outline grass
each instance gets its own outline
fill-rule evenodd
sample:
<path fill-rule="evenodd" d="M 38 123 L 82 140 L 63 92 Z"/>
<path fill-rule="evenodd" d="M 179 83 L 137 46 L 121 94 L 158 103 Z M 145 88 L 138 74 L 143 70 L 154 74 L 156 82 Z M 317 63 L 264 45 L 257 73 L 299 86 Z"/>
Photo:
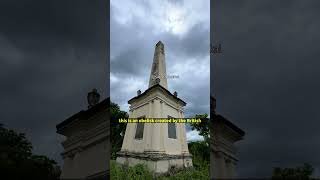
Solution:
<path fill-rule="evenodd" d="M 206 163 L 201 163 L 201 166 L 198 164 L 197 168 L 191 168 L 182 170 L 175 172 L 170 172 L 166 175 L 163 175 L 155 177 L 153 174 L 145 165 L 141 164 L 136 165 L 132 167 L 129 167 L 122 165 L 116 163 L 115 160 L 111 160 L 111 168 L 110 175 L 111 179 L 120 180 L 133 180 L 137 179 L 142 180 L 147 180 L 151 179 L 160 180 L 174 180 L 195 179 L 199 180 L 204 179 L 209 179 L 209 165 Z"/>

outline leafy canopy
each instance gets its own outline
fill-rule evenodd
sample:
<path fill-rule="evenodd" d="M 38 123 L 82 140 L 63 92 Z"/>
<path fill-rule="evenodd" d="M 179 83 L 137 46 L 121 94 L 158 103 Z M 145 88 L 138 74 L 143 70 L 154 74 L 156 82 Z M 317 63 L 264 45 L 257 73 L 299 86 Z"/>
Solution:
<path fill-rule="evenodd" d="M 110 102 L 110 107 L 111 121 L 110 125 L 111 127 L 111 136 L 112 138 L 110 139 L 112 147 L 111 158 L 112 159 L 116 159 L 116 153 L 121 150 L 121 148 L 125 132 L 126 126 L 126 124 L 124 123 L 119 123 L 119 119 L 122 118 L 128 118 L 129 116 L 127 113 L 127 112 L 120 110 L 120 107 L 116 103 Z"/>
<path fill-rule="evenodd" d="M 314 170 L 314 169 L 310 164 L 306 163 L 304 163 L 304 165 L 300 167 L 292 168 L 281 168 L 277 167 L 273 169 L 273 172 L 272 179 L 310 179 L 312 174 Z"/>
<path fill-rule="evenodd" d="M 1 175 L 5 177 L 20 178 L 25 178 L 54 179 L 58 179 L 60 174 L 60 168 L 56 165 L 57 163 L 45 156 L 32 154 L 32 144 L 26 139 L 25 134 L 15 132 L 15 131 L 4 128 L 2 124 L 0 124 L 0 163 Z"/>

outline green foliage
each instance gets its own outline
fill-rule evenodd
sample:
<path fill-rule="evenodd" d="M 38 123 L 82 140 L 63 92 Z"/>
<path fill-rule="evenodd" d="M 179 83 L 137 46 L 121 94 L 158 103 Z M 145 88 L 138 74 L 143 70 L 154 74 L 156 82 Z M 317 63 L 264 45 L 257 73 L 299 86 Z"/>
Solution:
<path fill-rule="evenodd" d="M 199 180 L 204 179 L 209 179 L 209 172 L 210 156 L 209 145 L 204 141 L 200 141 L 196 142 L 191 142 L 188 144 L 189 150 L 192 155 L 193 167 L 191 168 L 179 170 L 173 169 L 175 170 L 170 170 L 170 172 L 165 175 L 162 175 L 157 177 L 153 177 L 152 172 L 150 172 L 146 166 L 139 164 L 133 167 L 128 167 L 121 165 L 117 164 L 114 160 L 111 160 L 111 170 L 110 175 L 111 179 L 121 180 L 124 179 L 146 179 L 169 180 L 174 180 L 195 179 Z"/>
<path fill-rule="evenodd" d="M 112 102 L 110 102 L 111 123 L 110 122 L 111 130 L 111 136 L 112 138 L 110 139 L 112 147 L 111 152 L 111 159 L 116 159 L 116 153 L 121 150 L 121 148 L 123 140 L 126 127 L 126 124 L 124 123 L 119 123 L 119 119 L 122 118 L 127 118 L 129 117 L 126 111 L 121 111 L 119 105 L 116 104 Z"/>
<path fill-rule="evenodd" d="M 209 121 L 201 121 L 201 123 L 190 123 L 192 130 L 196 130 L 199 131 L 199 135 L 203 136 L 206 142 L 209 142 L 210 133 L 209 128 Z M 208 118 L 208 114 L 197 114 L 196 113 L 195 118 Z"/>
<path fill-rule="evenodd" d="M 4 128 L 2 124 L 0 124 L 0 134 L 1 152 L 4 154 L 0 157 L 3 158 L 8 158 L 7 161 L 10 165 L 15 165 L 18 161 L 22 159 L 26 159 L 32 155 L 32 146 L 30 142 L 25 138 L 25 134 L 21 133 L 16 133 L 15 131 Z"/>
<path fill-rule="evenodd" d="M 207 167 L 210 163 L 210 151 L 209 144 L 204 141 L 198 141 L 196 142 L 192 142 L 188 143 L 189 152 L 192 154 L 193 166 L 194 168 L 198 169 L 202 169 L 203 167 Z"/>
<path fill-rule="evenodd" d="M 146 179 L 153 179 L 153 175 L 152 174 L 145 165 L 141 164 L 137 164 L 137 165 L 132 167 L 128 167 L 126 166 L 117 164 L 114 160 L 111 160 L 111 170 L 110 175 L 111 179 L 116 180 L 127 180 Z"/>
<path fill-rule="evenodd" d="M 16 133 L 15 131 L 4 128 L 2 124 L 0 124 L 0 148 L 1 152 L 0 157 L 0 168 L 2 172 L 1 176 L 8 177 L 26 178 L 53 179 L 58 179 L 60 174 L 60 170 L 55 161 L 51 160 L 45 156 L 35 155 L 32 154 L 32 144 L 28 141 L 23 133 Z"/>
<path fill-rule="evenodd" d="M 135 166 L 131 167 L 125 167 L 127 166 L 117 164 L 114 160 L 111 160 L 110 178 L 114 180 L 133 180 L 138 179 L 147 180 L 151 179 L 162 180 L 181 180 L 190 179 L 205 180 L 209 179 L 209 171 L 208 166 L 198 169 L 190 168 L 178 171 L 178 172 L 172 175 L 168 175 L 154 176 L 153 175 L 145 165 L 139 164 Z"/>
<path fill-rule="evenodd" d="M 209 179 L 209 175 L 208 168 L 204 168 L 206 167 L 203 168 L 199 170 L 193 169 L 187 169 L 180 171 L 177 173 L 171 176 L 160 176 L 154 179 L 161 180 L 183 180 L 188 179 L 205 180 Z"/>
<path fill-rule="evenodd" d="M 306 163 L 301 167 L 291 168 L 281 168 L 277 167 L 273 169 L 273 172 L 272 179 L 310 179 L 310 177 L 312 174 L 314 170 L 314 169 L 310 164 Z"/>

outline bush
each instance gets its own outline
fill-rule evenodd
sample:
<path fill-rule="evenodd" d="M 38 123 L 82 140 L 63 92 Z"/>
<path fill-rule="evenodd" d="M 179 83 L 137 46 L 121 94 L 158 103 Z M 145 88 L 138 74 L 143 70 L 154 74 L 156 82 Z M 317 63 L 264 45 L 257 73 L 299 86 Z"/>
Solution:
<path fill-rule="evenodd" d="M 127 180 L 146 179 L 153 179 L 153 175 L 152 174 L 146 166 L 142 164 L 138 164 L 132 167 L 128 167 L 124 165 L 117 164 L 114 160 L 111 160 L 111 170 L 110 175 L 111 179 L 120 180 Z"/>
<path fill-rule="evenodd" d="M 312 174 L 314 170 L 314 169 L 310 164 L 306 163 L 304 163 L 303 166 L 294 168 L 281 168 L 277 167 L 273 169 L 273 172 L 272 179 L 310 179 Z"/>
<path fill-rule="evenodd" d="M 145 165 L 139 164 L 133 167 L 129 167 L 122 165 L 116 164 L 115 160 L 111 160 L 111 171 L 110 175 L 111 179 L 121 180 L 130 179 L 147 179 L 168 180 L 172 180 L 195 179 L 199 180 L 204 179 L 209 179 L 210 152 L 209 145 L 204 141 L 199 141 L 193 142 L 188 143 L 189 150 L 192 155 L 193 167 L 186 169 L 177 169 L 173 168 L 167 173 L 157 177 L 153 177 L 153 173 L 149 171 L 149 170 Z"/>
<path fill-rule="evenodd" d="M 155 179 L 159 180 L 181 180 L 190 179 L 205 180 L 209 179 L 209 175 L 208 168 L 204 167 L 201 169 L 190 168 L 182 170 L 173 175 L 169 176 L 160 176 Z"/>
<path fill-rule="evenodd" d="M 198 170 L 202 170 L 203 168 L 207 168 L 207 171 L 209 171 L 210 157 L 210 149 L 208 144 L 204 141 L 195 141 L 197 142 L 192 142 L 188 143 L 189 152 L 192 154 L 193 167 Z"/>
<path fill-rule="evenodd" d="M 32 153 L 32 145 L 30 141 L 26 138 L 25 134 L 16 132 L 12 130 L 5 128 L 0 122 L 0 165 L 1 175 L 4 177 L 9 177 L 12 179 L 59 179 L 60 173 L 60 168 L 55 161 L 45 156 L 41 155 L 37 155 Z"/>
<path fill-rule="evenodd" d="M 148 179 L 165 180 L 174 180 L 195 179 L 199 179 L 197 180 L 205 179 L 209 179 L 209 170 L 208 165 L 205 165 L 200 168 L 197 169 L 193 168 L 183 169 L 179 171 L 175 171 L 176 173 L 172 175 L 163 175 L 156 177 L 153 176 L 153 175 L 145 165 L 141 164 L 132 167 L 128 167 L 123 165 L 118 164 L 113 160 L 111 160 L 110 178 L 112 179 L 119 180 L 126 180 L 143 179 L 150 180 Z"/>

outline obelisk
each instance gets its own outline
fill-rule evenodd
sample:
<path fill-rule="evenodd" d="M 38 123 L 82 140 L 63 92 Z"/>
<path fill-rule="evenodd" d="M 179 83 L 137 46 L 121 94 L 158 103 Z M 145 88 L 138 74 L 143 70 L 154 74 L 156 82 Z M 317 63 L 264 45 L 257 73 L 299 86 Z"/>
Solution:
<path fill-rule="evenodd" d="M 127 126 L 121 150 L 118 154 L 117 161 L 118 163 L 125 164 L 132 166 L 140 163 L 145 164 L 155 173 L 166 173 L 171 167 L 182 168 L 192 166 L 192 161 L 191 156 L 189 153 L 186 138 L 185 123 L 128 123 Z M 160 40 L 156 45 L 152 64 L 148 90 L 147 88 L 142 94 L 141 91 L 137 91 L 137 95 L 128 101 L 130 108 L 129 118 L 184 118 L 184 107 L 186 104 L 182 99 L 178 98 L 177 93 L 172 94 L 168 89 L 166 73 L 165 56 L 164 45 Z"/>
<path fill-rule="evenodd" d="M 164 45 L 160 40 L 156 45 L 154 55 L 151 71 L 150 75 L 149 84 L 149 88 L 156 84 L 160 84 L 163 87 L 167 89 L 168 89 L 167 82 L 166 69 L 165 58 Z"/>

